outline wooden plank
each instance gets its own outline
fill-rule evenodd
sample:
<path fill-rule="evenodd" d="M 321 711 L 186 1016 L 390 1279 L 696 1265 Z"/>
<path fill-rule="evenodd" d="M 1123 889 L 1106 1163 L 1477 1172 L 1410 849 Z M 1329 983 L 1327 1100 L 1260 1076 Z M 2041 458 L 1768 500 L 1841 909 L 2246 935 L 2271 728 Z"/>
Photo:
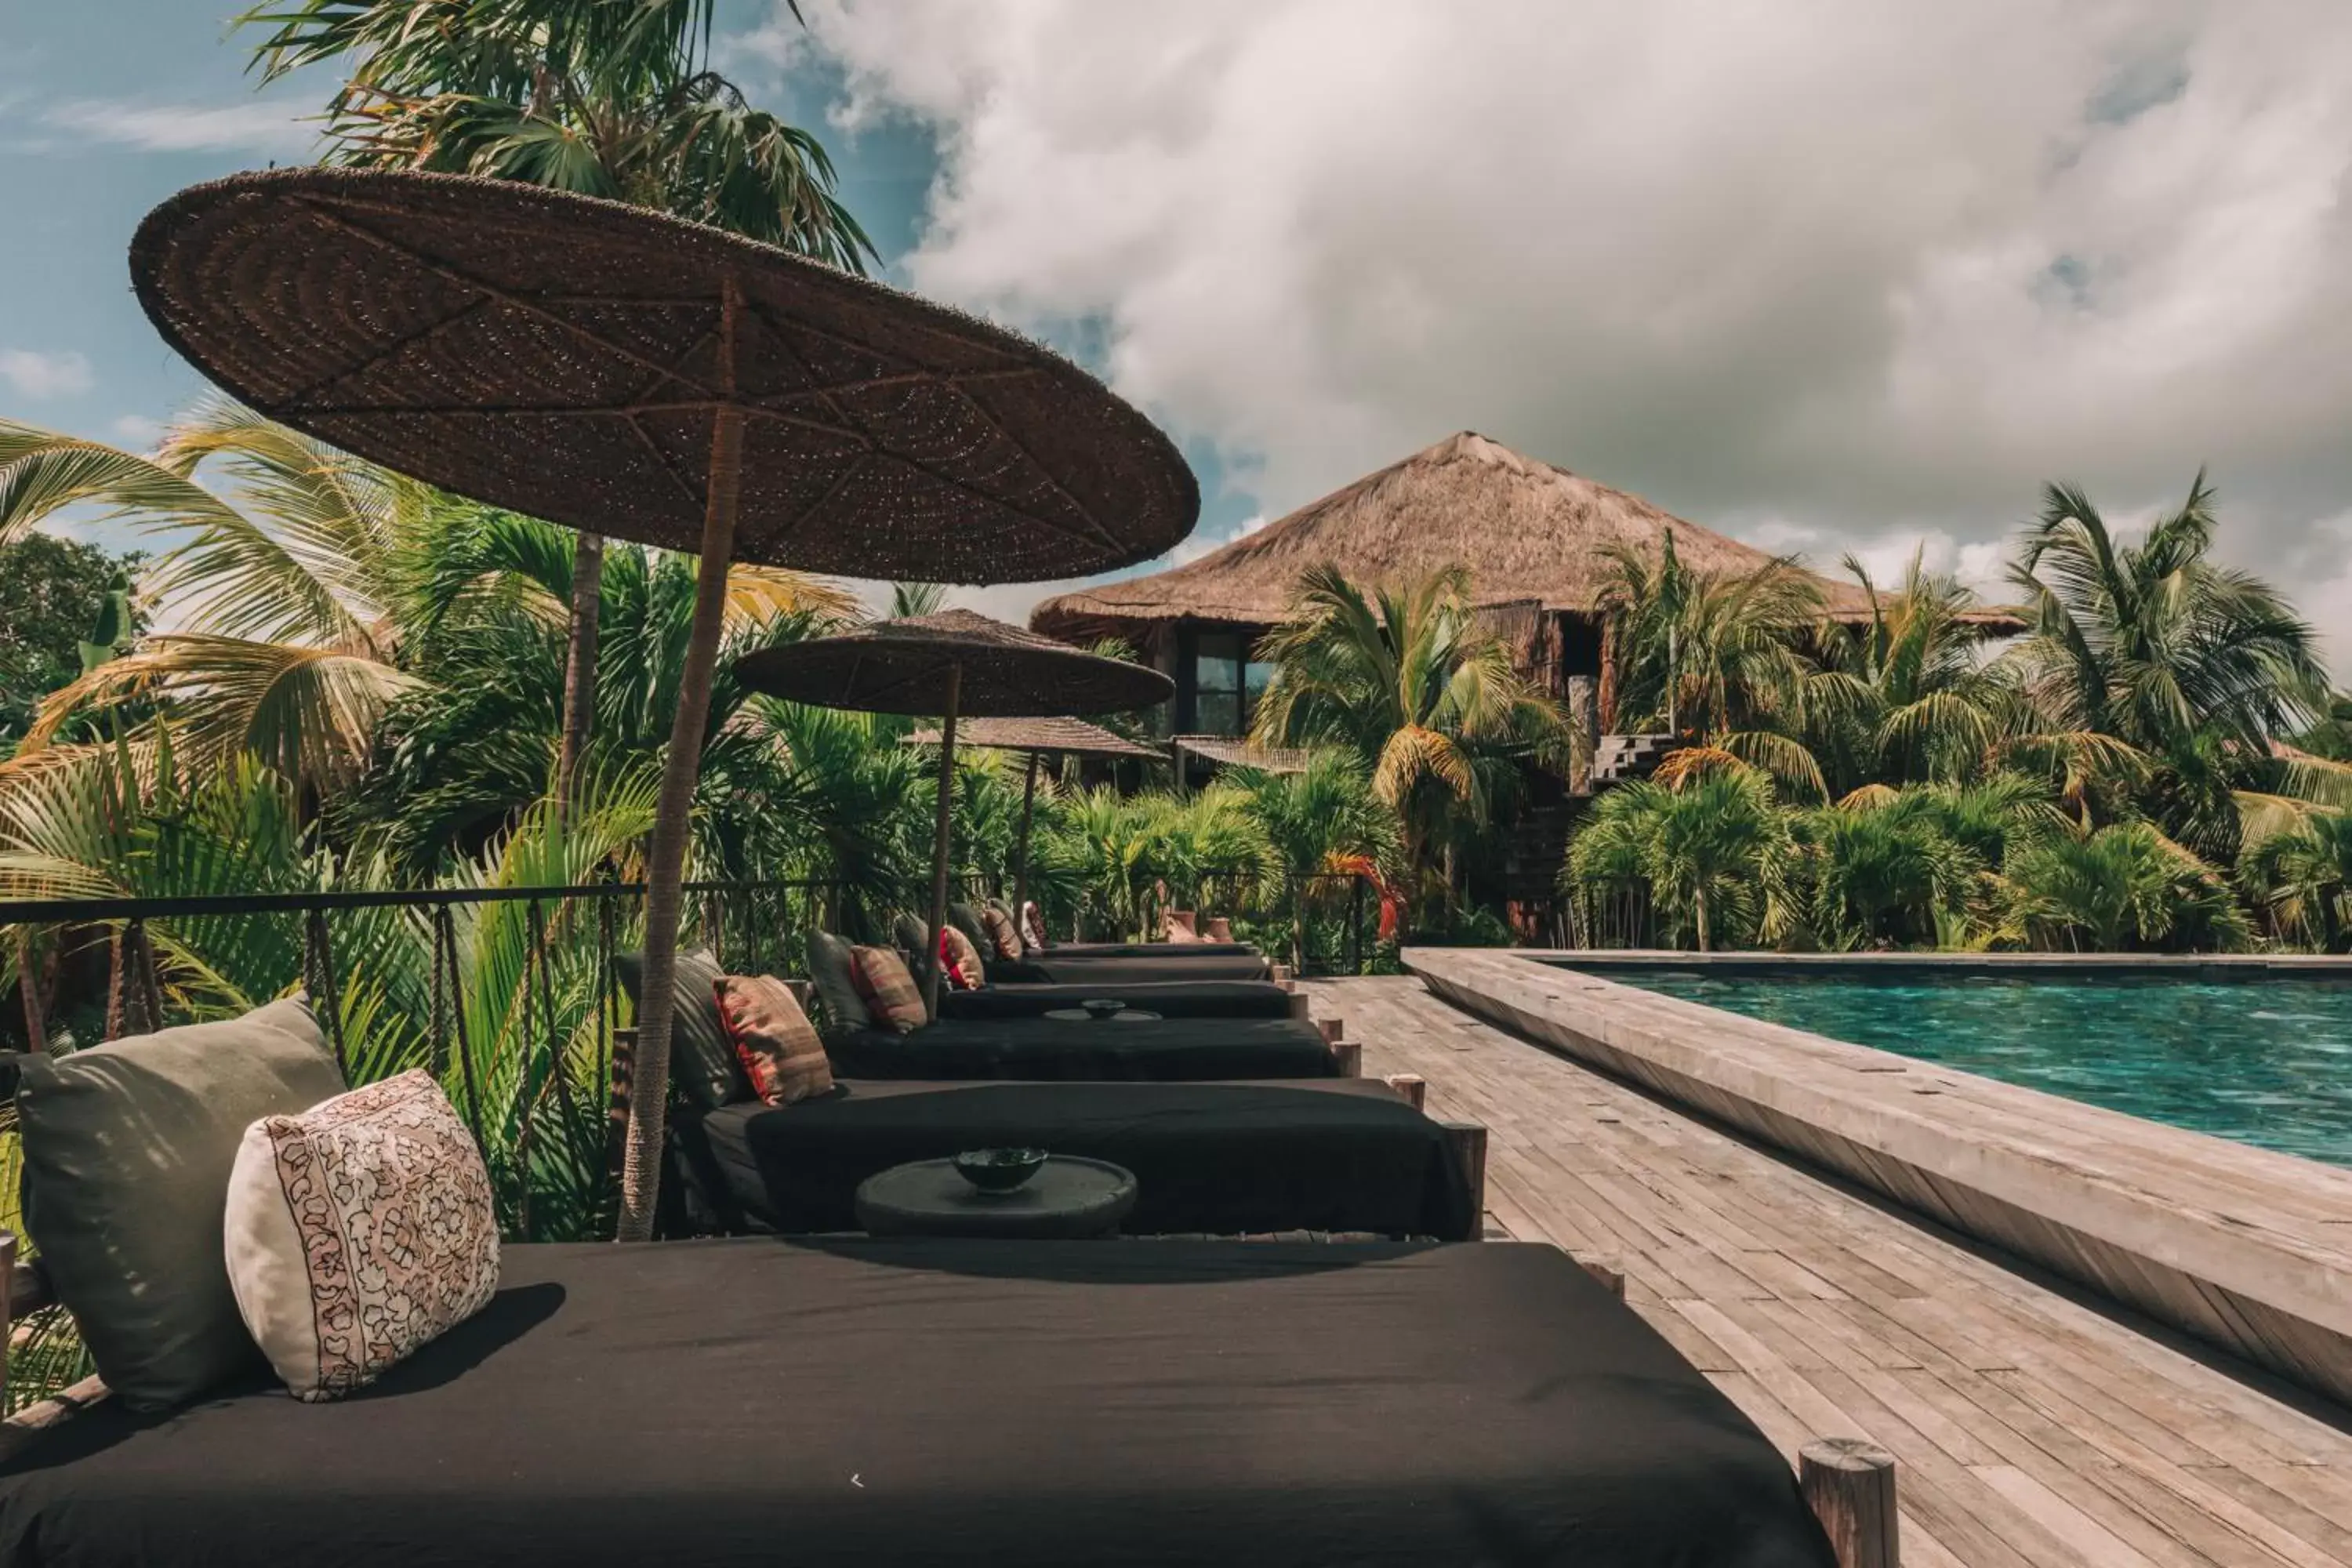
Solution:
<path fill-rule="evenodd" d="M 1741 1407 L 1790 1459 L 1807 1440 L 1861 1436 L 1885 1446 L 1901 1464 L 1902 1549 L 1910 1568 L 2073 1568 L 2079 1563 L 2352 1568 L 2352 1435 L 2216 1364 L 2193 1358 L 1891 1209 L 1444 1005 L 1405 977 L 1321 982 L 1365 1048 L 1365 1071 L 1422 1075 L 1431 1112 L 1488 1125 L 1488 1207 L 1518 1236 L 1553 1241 L 1623 1270 L 1629 1304 Z"/>

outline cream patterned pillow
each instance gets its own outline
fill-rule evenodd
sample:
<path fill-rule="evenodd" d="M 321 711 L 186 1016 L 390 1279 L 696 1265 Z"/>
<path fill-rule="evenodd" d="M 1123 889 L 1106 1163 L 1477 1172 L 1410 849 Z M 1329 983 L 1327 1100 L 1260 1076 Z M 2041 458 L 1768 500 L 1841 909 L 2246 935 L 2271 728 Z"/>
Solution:
<path fill-rule="evenodd" d="M 484 1307 L 498 1288 L 499 1246 L 488 1176 L 476 1143 L 429 1073 L 418 1068 L 329 1100 L 298 1115 L 268 1116 L 249 1126 L 236 1161 L 227 1196 L 225 1236 L 228 1274 L 246 1326 L 296 1397 L 311 1402 L 335 1398 L 374 1381 L 383 1371 Z"/>

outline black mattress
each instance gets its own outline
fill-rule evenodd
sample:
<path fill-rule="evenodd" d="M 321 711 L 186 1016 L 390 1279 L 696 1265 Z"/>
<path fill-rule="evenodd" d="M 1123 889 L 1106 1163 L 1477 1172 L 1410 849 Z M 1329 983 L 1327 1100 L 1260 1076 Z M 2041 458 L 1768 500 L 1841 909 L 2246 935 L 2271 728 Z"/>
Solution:
<path fill-rule="evenodd" d="M 976 991 L 945 990 L 940 996 L 940 1017 L 952 1021 L 1036 1017 L 1049 1009 L 1076 1007 L 1086 1000 L 1102 997 L 1121 1000 L 1133 1007 L 1157 1012 L 1169 1018 L 1288 1018 L 1292 994 L 1267 981 L 1156 981 L 1119 986 L 1108 992 L 1087 984 L 995 984 Z"/>
<path fill-rule="evenodd" d="M 686 1168 L 723 1226 L 808 1233 L 859 1229 L 852 1201 L 859 1182 L 895 1164 L 989 1146 L 1032 1146 L 1116 1163 L 1137 1174 L 1139 1195 L 1124 1228 L 1134 1234 L 1243 1234 L 1302 1229 L 1457 1239 L 1476 1236 L 1479 1222 L 1466 1176 L 1439 1125 L 1374 1079 L 1327 1079 L 1296 1083 L 840 1083 L 834 1094 L 780 1109 L 751 1102 L 680 1117 L 676 1129 Z"/>
<path fill-rule="evenodd" d="M 1337 1075 L 1338 1064 L 1329 1047 L 1313 1023 L 1287 1018 L 1177 1018 L 1136 1022 L 1018 1018 L 941 1019 L 904 1036 L 888 1030 L 862 1029 L 833 1035 L 824 1042 L 836 1076 L 864 1079 L 1190 1081 L 1238 1079 L 1298 1079 Z"/>
<path fill-rule="evenodd" d="M 702 1243 L 509 1247 L 499 1294 L 485 1311 L 352 1399 L 304 1405 L 278 1390 L 234 1392 L 172 1416 L 142 1418 L 103 1405 L 70 1419 L 0 1471 L 0 1563 L 100 1568 L 628 1568 L 790 1563 L 806 1568 L 1019 1563 L 1027 1568 L 1165 1568 L 1173 1564 L 1569 1565 L 1578 1568 L 1829 1568 L 1832 1560 L 1784 1463 L 1752 1425 L 1646 1325 L 1555 1249 L 1532 1244 L 1344 1247 L 1275 1244 L 866 1242 L 804 1246 L 755 1238 Z"/>
<path fill-rule="evenodd" d="M 1266 981 L 1271 974 L 1267 961 L 1253 950 L 1239 947 L 1208 948 L 1188 946 L 1136 949 L 1084 954 L 1071 950 L 1048 949 L 1019 962 L 990 961 L 985 965 L 987 978 L 993 984 L 1134 984 L 1177 981 Z"/>

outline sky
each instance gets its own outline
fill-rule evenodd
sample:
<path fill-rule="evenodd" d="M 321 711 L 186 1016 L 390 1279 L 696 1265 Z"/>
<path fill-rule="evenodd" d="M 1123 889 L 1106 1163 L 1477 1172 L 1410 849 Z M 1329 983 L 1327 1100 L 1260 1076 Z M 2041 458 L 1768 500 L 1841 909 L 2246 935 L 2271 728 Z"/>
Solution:
<path fill-rule="evenodd" d="M 1849 550 L 1889 574 L 1913 551 L 1989 586 L 2046 480 L 2082 483 L 2112 520 L 2144 523 L 2207 468 L 2220 496 L 2222 554 L 2284 586 L 2352 673 L 2352 7 L 2336 0 L 1651 0 L 1642 6 L 1549 0 L 800 0 L 806 27 L 766 0 L 729 0 L 719 61 L 759 99 L 821 132 L 896 281 L 1034 332 L 1083 358 L 1175 436 L 1203 479 L 1204 520 L 1181 559 L 1465 427 L 1649 499 L 1681 516 L 1832 570 Z M 258 95 L 215 0 L 0 2 L 0 416 L 137 443 L 201 389 L 146 326 L 127 289 L 122 247 L 146 207 L 191 180 L 313 153 L 302 124 L 332 83 L 301 77 Z M 963 601 L 1017 618 L 1053 584 L 970 591 Z"/>

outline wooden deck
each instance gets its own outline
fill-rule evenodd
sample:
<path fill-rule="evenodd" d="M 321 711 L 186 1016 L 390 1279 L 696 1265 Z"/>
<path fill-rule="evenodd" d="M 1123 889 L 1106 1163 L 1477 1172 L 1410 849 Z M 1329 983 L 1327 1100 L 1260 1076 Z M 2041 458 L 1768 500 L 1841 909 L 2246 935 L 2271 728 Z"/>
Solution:
<path fill-rule="evenodd" d="M 1629 1301 L 1790 1455 L 1811 1436 L 1855 1436 L 1882 1443 L 1901 1461 L 1906 1566 L 2352 1564 L 2352 1415 L 2031 1272 L 1445 1005 L 1409 977 L 1313 983 L 1318 1014 L 1342 1016 L 1370 1074 L 1415 1072 L 1427 1079 L 1430 1111 L 1487 1124 L 1490 1234 L 1550 1241 L 1624 1271 Z"/>

